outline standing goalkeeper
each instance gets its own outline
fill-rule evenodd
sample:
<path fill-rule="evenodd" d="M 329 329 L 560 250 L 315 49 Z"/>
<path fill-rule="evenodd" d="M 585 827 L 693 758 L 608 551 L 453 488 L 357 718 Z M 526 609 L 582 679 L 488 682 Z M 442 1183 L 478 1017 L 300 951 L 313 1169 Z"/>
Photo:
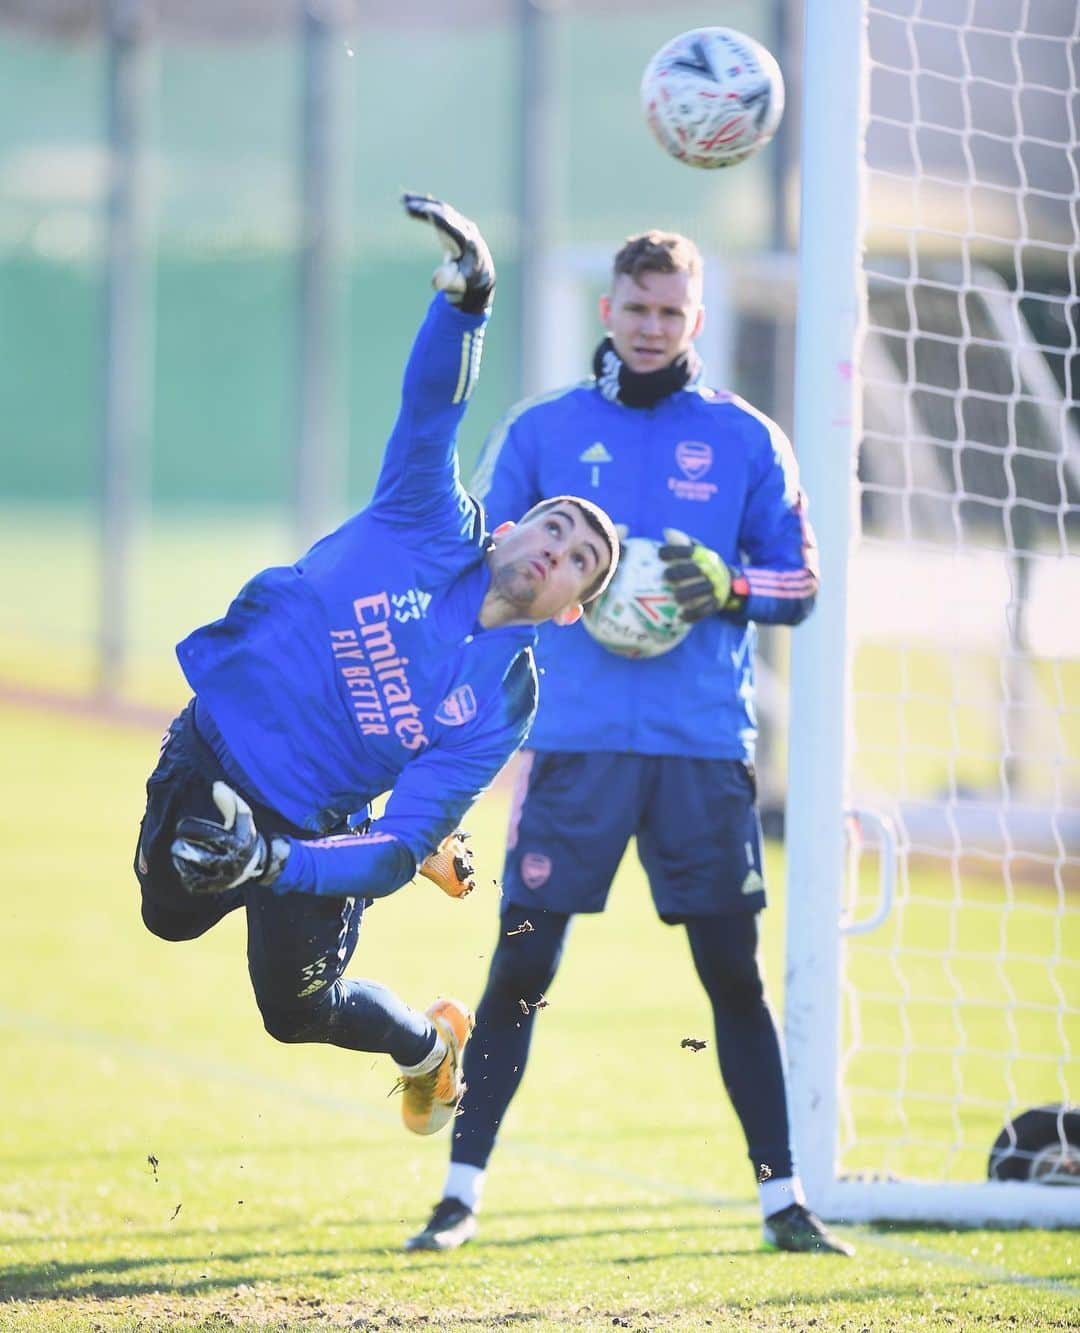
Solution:
<path fill-rule="evenodd" d="M 238 906 L 247 908 L 249 973 L 266 1029 L 282 1042 L 325 1042 L 354 1050 L 388 1052 L 400 1068 L 405 1124 L 416 1133 L 430 1134 L 450 1120 L 462 1095 L 460 1059 L 474 1019 L 460 1002 L 440 998 L 421 1015 L 377 982 L 344 979 L 367 901 L 393 893 L 421 872 L 457 898 L 473 887 L 472 866 L 456 824 L 522 742 L 535 712 L 537 680 L 532 654 L 536 625 L 550 618 L 569 625 L 608 582 L 617 559 L 617 538 L 605 513 L 588 501 L 560 495 L 487 535 L 481 507 L 461 486 L 454 438 L 477 373 L 495 276 L 490 254 L 476 227 L 452 208 L 426 196 L 405 195 L 407 213 L 434 226 L 448 255 L 434 276 L 438 291 L 411 349 L 400 408 L 371 503 L 290 566 L 263 570 L 243 588 L 222 619 L 194 631 L 176 651 L 195 698 L 171 726 L 148 787 L 135 864 L 146 927 L 167 941 L 195 939 Z M 373 823 L 355 815 L 389 790 L 385 813 Z"/>
<path fill-rule="evenodd" d="M 782 1250 L 850 1252 L 807 1208 L 792 1156 L 781 1049 L 757 961 L 758 917 L 765 904 L 754 772 L 754 622 L 795 625 L 810 613 L 818 590 L 811 539 L 790 445 L 778 427 L 738 398 L 706 388 L 693 343 L 703 325 L 701 255 L 686 237 L 652 231 L 629 239 L 615 256 L 611 286 L 599 309 L 608 334 L 595 351 L 592 380 L 516 408 L 487 443 L 477 487 L 495 521 L 518 512 L 549 491 L 578 490 L 595 498 L 630 535 L 662 540 L 667 576 L 693 630 L 677 648 L 652 660 L 630 660 L 607 653 L 580 626 L 564 635 L 540 634 L 544 696 L 526 753 L 509 834 L 498 941 L 465 1065 L 468 1090 L 455 1130 L 444 1196 L 408 1249 L 452 1249 L 473 1236 L 484 1173 L 502 1120 L 525 1069 L 537 1004 L 555 976 L 573 914 L 603 911 L 613 875 L 633 835 L 662 921 L 685 927 L 695 968 L 712 1005 L 720 1072 L 742 1127 L 760 1195 L 766 1241 Z"/>

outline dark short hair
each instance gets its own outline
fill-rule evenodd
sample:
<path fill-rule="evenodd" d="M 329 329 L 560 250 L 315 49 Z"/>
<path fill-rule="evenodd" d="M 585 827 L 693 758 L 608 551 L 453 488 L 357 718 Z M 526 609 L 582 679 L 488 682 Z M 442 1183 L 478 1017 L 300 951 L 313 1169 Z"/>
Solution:
<path fill-rule="evenodd" d="M 540 501 L 529 509 L 519 521 L 523 523 L 559 506 L 573 506 L 582 514 L 589 527 L 600 536 L 608 553 L 608 566 L 586 589 L 582 595 L 582 603 L 588 602 L 600 595 L 608 585 L 618 565 L 620 545 L 615 526 L 606 512 L 592 501 L 577 496 L 561 495 Z"/>
<path fill-rule="evenodd" d="M 690 278 L 701 282 L 703 273 L 703 260 L 697 245 L 684 235 L 654 229 L 627 238 L 613 258 L 613 280 L 623 274 L 631 276 L 636 282 L 645 272 L 669 273 L 686 272 Z"/>

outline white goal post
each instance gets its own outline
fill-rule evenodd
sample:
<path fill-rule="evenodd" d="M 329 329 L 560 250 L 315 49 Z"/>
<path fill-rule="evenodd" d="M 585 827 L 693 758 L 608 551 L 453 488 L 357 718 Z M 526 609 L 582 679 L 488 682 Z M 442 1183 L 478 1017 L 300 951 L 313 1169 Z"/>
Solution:
<path fill-rule="evenodd" d="M 794 438 L 821 557 L 822 589 L 815 614 L 792 635 L 787 811 L 787 947 L 785 1033 L 798 1160 L 812 1206 L 829 1218 L 1080 1227 L 1080 1151 L 1061 1146 L 1054 1183 L 987 1178 L 994 1138 L 1027 1109 L 1080 1102 L 1080 446 L 1078 440 L 1080 301 L 1080 20 L 1076 6 L 1051 0 L 807 0 L 802 115 L 800 267 Z"/>

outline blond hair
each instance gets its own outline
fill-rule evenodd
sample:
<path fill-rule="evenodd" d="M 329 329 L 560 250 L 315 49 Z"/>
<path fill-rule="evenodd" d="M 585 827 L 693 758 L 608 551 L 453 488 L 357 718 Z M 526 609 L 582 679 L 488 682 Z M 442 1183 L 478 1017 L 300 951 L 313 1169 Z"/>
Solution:
<path fill-rule="evenodd" d="M 638 281 L 642 274 L 651 272 L 666 273 L 684 272 L 700 287 L 703 274 L 703 261 L 700 251 L 693 241 L 683 235 L 654 229 L 627 238 L 614 256 L 612 279 L 625 274 Z"/>

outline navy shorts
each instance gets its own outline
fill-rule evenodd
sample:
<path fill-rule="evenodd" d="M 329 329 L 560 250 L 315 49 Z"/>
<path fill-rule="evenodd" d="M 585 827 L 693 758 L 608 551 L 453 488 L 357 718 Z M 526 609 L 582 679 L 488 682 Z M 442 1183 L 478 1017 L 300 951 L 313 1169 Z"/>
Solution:
<path fill-rule="evenodd" d="M 657 912 L 665 922 L 759 911 L 765 906 L 760 823 L 756 807 L 756 786 L 752 767 L 740 761 L 606 752 L 578 753 L 524 751 L 513 803 L 503 876 L 503 897 L 521 906 L 567 913 L 594 913 L 603 911 L 614 875 L 631 838 L 636 837 L 638 856 L 647 875 Z"/>
<path fill-rule="evenodd" d="M 317 996 L 341 976 L 355 949 L 365 903 L 363 899 L 324 897 L 300 894 L 277 895 L 260 886 L 244 886 L 218 894 L 192 896 L 185 891 L 171 863 L 170 850 L 177 820 L 188 814 L 220 822 L 221 817 L 211 798 L 212 783 L 220 778 L 240 787 L 264 836 L 286 834 L 301 838 L 316 836 L 294 826 L 246 792 L 225 771 L 196 728 L 192 703 L 169 726 L 157 765 L 147 781 L 147 803 L 136 848 L 134 869 L 141 888 L 143 919 L 153 933 L 172 940 L 196 938 L 233 910 L 247 908 L 249 973 L 264 1014 L 294 1007 L 297 1001 Z"/>

